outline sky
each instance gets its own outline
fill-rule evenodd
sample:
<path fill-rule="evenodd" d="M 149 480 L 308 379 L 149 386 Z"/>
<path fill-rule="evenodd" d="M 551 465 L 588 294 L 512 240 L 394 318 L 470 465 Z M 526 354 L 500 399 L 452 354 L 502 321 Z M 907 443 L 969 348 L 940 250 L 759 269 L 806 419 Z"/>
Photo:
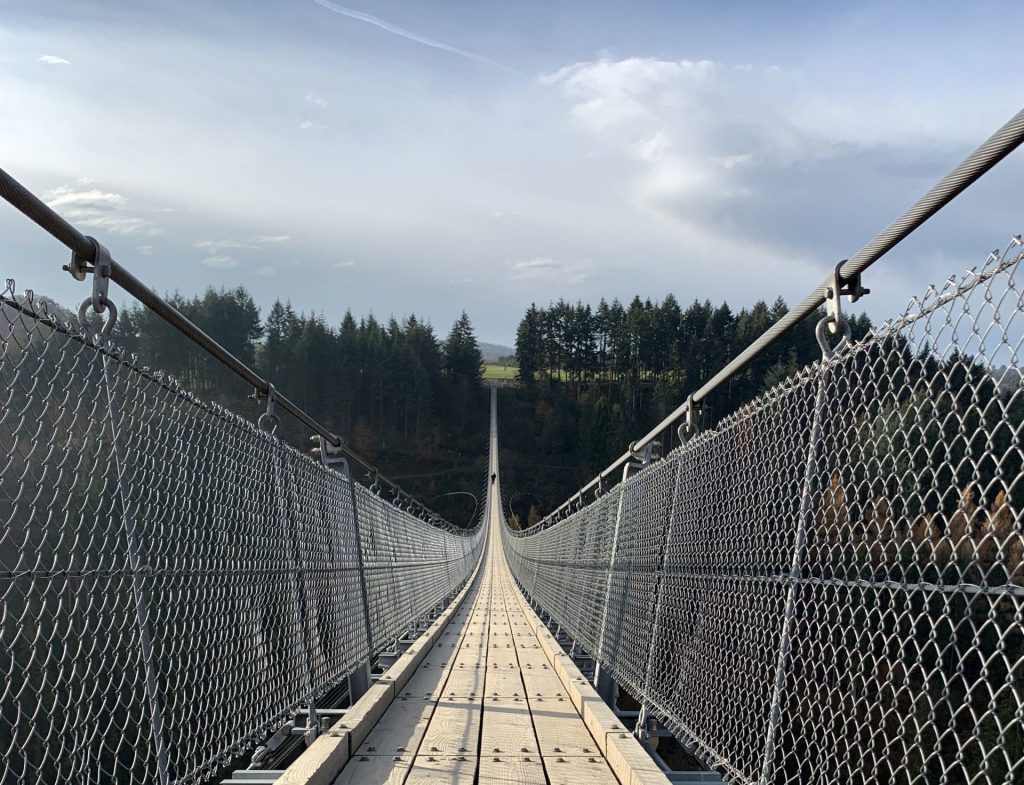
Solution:
<path fill-rule="evenodd" d="M 1014 2 L 534 2 L 507 3 L 344 0 L 128 2 L 0 0 L 0 164 L 157 291 L 196 295 L 208 287 L 245 286 L 265 313 L 276 298 L 337 323 L 345 313 L 426 317 L 442 337 L 465 309 L 482 340 L 510 345 L 524 309 L 562 298 L 595 303 L 602 297 L 726 301 L 735 309 L 780 295 L 795 304 L 1020 108 L 1022 78 L 1011 37 L 1024 21 L 1024 3 Z M 864 276 L 872 294 L 859 304 L 877 321 L 898 316 L 911 298 L 976 264 L 1024 229 L 1020 188 L 1024 156 L 1019 150 Z M 14 209 L 0 203 L 0 275 L 66 304 L 80 302 L 89 288 L 60 271 L 68 253 Z"/>

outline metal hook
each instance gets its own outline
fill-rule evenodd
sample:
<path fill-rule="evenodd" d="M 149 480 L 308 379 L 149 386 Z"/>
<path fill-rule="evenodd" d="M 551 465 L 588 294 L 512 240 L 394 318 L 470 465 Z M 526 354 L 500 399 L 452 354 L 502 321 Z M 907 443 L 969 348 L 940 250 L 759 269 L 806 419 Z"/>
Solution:
<path fill-rule="evenodd" d="M 841 319 L 836 326 L 834 317 L 830 316 L 826 316 L 819 321 L 815 329 L 815 335 L 822 353 L 823 358 L 827 359 L 833 356 L 836 351 L 845 344 L 850 342 L 852 338 L 851 327 L 845 319 Z M 837 330 L 841 331 L 841 335 L 840 339 L 835 346 L 830 346 L 827 339 L 826 328 L 834 333 Z"/>
<path fill-rule="evenodd" d="M 107 342 L 113 330 L 117 317 L 117 310 L 115 305 L 105 297 L 100 298 L 100 309 L 94 312 L 99 313 L 106 312 L 107 318 L 103 326 L 97 336 L 97 345 L 101 346 Z M 92 297 L 82 302 L 78 311 L 78 318 L 83 327 L 88 324 L 88 315 L 87 311 L 90 306 L 94 306 L 94 301 Z"/>
<path fill-rule="evenodd" d="M 267 381 L 266 404 L 266 411 L 258 417 L 257 426 L 269 433 L 274 433 L 280 424 L 280 419 L 275 410 L 276 395 L 274 385 Z M 256 394 L 259 395 L 259 390 Z"/>
<path fill-rule="evenodd" d="M 692 393 L 687 400 L 687 407 L 685 419 L 677 428 L 677 435 L 681 444 L 684 444 L 697 433 L 697 428 L 695 420 L 696 414 L 699 410 L 699 404 L 695 402 Z"/>
<path fill-rule="evenodd" d="M 81 304 L 78 311 L 79 320 L 83 325 L 87 324 L 87 309 L 90 305 L 94 313 L 99 314 L 107 313 L 107 319 L 98 336 L 98 345 L 105 344 L 111 334 L 117 318 L 117 310 L 108 296 L 112 267 L 112 260 L 106 248 L 93 238 L 89 237 L 95 248 L 95 264 L 91 267 L 86 267 L 80 257 L 73 256 L 72 264 L 68 266 L 69 271 L 73 268 L 72 275 L 79 280 L 84 280 L 86 273 L 91 272 L 93 277 L 92 296 Z"/>

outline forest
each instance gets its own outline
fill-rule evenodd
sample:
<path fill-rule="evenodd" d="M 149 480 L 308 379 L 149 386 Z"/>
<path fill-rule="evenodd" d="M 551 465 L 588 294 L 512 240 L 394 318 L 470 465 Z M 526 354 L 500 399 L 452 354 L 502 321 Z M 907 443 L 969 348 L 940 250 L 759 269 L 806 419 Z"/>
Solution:
<path fill-rule="evenodd" d="M 370 313 L 357 317 L 348 311 L 337 325 L 320 315 L 298 311 L 289 303 L 275 302 L 264 317 L 246 289 L 210 289 L 198 296 L 169 295 L 168 301 L 206 332 L 273 383 L 277 389 L 337 433 L 390 478 L 456 524 L 468 524 L 477 508 L 476 497 L 485 472 L 486 404 L 480 347 L 469 316 L 465 313 L 443 334 L 417 315 L 381 320 Z M 563 301 L 527 309 L 515 332 L 519 385 L 504 389 L 499 407 L 504 485 L 512 512 L 524 523 L 535 521 L 554 508 L 707 379 L 786 311 L 785 301 L 759 302 L 735 312 L 727 305 L 695 300 L 685 310 L 671 293 L 659 302 L 635 298 L 625 307 L 618 299 L 593 306 Z M 253 391 L 142 306 L 125 308 L 116 324 L 116 341 L 143 364 L 168 373 L 197 395 L 254 416 L 262 405 L 250 400 Z M 819 356 L 811 319 L 753 362 L 704 408 L 708 419 L 727 413 Z M 305 450 L 303 429 L 284 417 L 280 434 Z M 855 337 L 871 328 L 866 315 L 852 320 Z"/>

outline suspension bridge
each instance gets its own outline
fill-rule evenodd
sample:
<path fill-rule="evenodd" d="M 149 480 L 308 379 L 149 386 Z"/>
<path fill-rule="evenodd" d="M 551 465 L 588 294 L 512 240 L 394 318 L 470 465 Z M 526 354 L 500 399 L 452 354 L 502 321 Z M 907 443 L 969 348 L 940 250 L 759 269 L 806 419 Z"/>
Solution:
<path fill-rule="evenodd" d="M 1020 369 L 1024 316 L 1020 237 L 923 296 L 862 339 L 852 341 L 842 302 L 865 296 L 862 273 L 1024 141 L 1022 111 L 655 427 L 539 524 L 522 531 L 504 520 L 497 430 L 498 390 L 492 390 L 485 502 L 474 527 L 454 527 L 391 481 L 331 431 L 144 285 L 98 241 L 81 233 L 1 169 L 0 195 L 72 251 L 67 272 L 90 287 L 74 320 L 10 282 L 0 296 L 0 499 L 0 783 L 360 783 L 739 783 L 1024 784 L 1024 378 Z M 117 313 L 110 286 L 116 285 L 254 388 L 266 409 L 256 423 L 203 399 L 112 343 Z M 702 416 L 704 402 L 783 334 L 815 314 L 821 359 L 715 423 Z M 289 446 L 276 432 L 283 415 L 313 432 L 311 455 Z"/>

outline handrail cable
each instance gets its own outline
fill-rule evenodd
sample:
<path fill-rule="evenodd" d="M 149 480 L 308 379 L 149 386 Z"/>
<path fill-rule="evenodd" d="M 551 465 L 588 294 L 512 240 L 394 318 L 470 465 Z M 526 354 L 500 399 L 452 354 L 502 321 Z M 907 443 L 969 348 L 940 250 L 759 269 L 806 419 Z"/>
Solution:
<path fill-rule="evenodd" d="M 647 446 L 729 379 L 734 376 L 781 337 L 824 304 L 832 287 L 856 282 L 860 274 L 892 249 L 1024 142 L 1024 108 L 1010 119 L 948 174 L 854 255 L 837 267 L 835 279 L 831 274 L 800 303 L 791 309 L 671 413 L 641 438 L 631 444 L 628 450 L 549 515 L 549 520 L 583 501 L 585 496 L 635 458 L 635 451 Z"/>
<path fill-rule="evenodd" d="M 340 437 L 321 424 L 313 417 L 278 391 L 272 384 L 235 356 L 115 260 L 111 259 L 111 280 L 194 343 L 232 371 L 255 389 L 259 395 L 267 396 L 272 393 L 276 407 L 285 411 L 316 434 L 322 437 L 348 459 L 362 467 L 379 483 L 386 485 L 395 493 L 417 507 L 429 519 L 436 519 L 440 517 L 424 504 L 380 473 L 374 465 L 346 445 Z M 69 249 L 74 255 L 90 263 L 96 262 L 97 249 L 93 240 L 82 233 L 7 172 L 0 167 L 0 196 Z"/>

